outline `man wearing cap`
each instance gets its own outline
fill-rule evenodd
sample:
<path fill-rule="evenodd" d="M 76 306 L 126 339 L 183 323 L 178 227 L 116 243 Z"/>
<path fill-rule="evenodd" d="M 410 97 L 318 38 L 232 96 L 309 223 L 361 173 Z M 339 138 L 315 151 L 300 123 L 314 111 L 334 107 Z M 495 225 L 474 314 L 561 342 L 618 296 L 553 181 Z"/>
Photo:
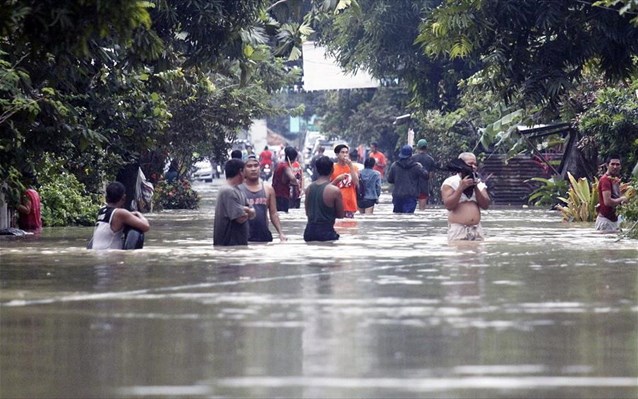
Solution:
<path fill-rule="evenodd" d="M 269 222 L 269 218 L 279 235 L 280 242 L 287 241 L 282 229 L 276 206 L 275 194 L 274 190 L 270 184 L 261 181 L 260 176 L 260 164 L 255 155 L 249 155 L 245 163 L 244 170 L 244 182 L 237 187 L 244 193 L 248 201 L 248 205 L 255 210 L 256 214 L 254 219 L 248 220 L 249 228 L 248 242 L 269 242 L 273 241 L 273 237 L 268 227 Z"/>
<path fill-rule="evenodd" d="M 416 206 L 419 193 L 419 179 L 424 176 L 428 176 L 428 171 L 423 168 L 423 166 L 412 158 L 412 147 L 409 145 L 404 145 L 401 149 L 399 155 L 399 160 L 393 163 L 388 172 L 387 181 L 394 185 L 392 191 L 393 213 L 414 213 Z"/>
<path fill-rule="evenodd" d="M 353 218 L 355 213 L 358 209 L 357 202 L 356 188 L 359 184 L 359 172 L 356 166 L 351 160 L 349 156 L 349 147 L 345 144 L 340 144 L 335 147 L 334 151 L 337 156 L 337 162 L 334 167 L 331 177 L 332 184 L 338 187 L 341 191 L 343 199 L 344 218 Z"/>
<path fill-rule="evenodd" d="M 417 146 L 418 153 L 413 156 L 413 160 L 421 164 L 428 173 L 427 175 L 423 176 L 419 179 L 419 192 L 418 201 L 420 210 L 425 210 L 429 197 L 430 187 L 429 182 L 433 176 L 433 172 L 436 167 L 435 161 L 427 152 L 427 143 L 426 139 L 421 139 L 417 142 Z"/>
<path fill-rule="evenodd" d="M 381 175 L 382 180 L 385 175 L 385 170 L 387 163 L 386 157 L 383 153 L 378 150 L 378 142 L 372 142 L 370 146 L 370 150 L 369 157 L 375 159 L 375 164 L 373 170 L 378 171 Z"/>

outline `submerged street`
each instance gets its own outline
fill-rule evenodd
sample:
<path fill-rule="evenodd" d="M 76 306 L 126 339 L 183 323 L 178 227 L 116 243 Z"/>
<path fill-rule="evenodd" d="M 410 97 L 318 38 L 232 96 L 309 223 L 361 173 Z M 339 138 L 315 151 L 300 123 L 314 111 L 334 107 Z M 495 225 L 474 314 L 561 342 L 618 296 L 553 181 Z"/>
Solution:
<path fill-rule="evenodd" d="M 84 249 L 93 228 L 46 228 L 40 237 L 3 238 L 0 242 L 0 398 L 141 398 L 145 397 L 198 398 L 237 397 L 348 398 L 637 398 L 638 390 L 638 242 L 594 233 L 593 225 L 563 224 L 558 213 L 541 209 L 495 208 L 482 213 L 487 241 L 447 244 L 445 210 L 439 207 L 409 215 L 394 215 L 387 193 L 372 215 L 337 221 L 338 243 L 308 244 L 301 239 L 306 219 L 302 208 L 280 216 L 289 242 L 218 249 L 212 245 L 214 200 L 219 179 L 212 183 L 193 186 L 204 196 L 199 211 L 166 211 L 148 214 L 151 225 L 143 251 L 89 251 Z"/>

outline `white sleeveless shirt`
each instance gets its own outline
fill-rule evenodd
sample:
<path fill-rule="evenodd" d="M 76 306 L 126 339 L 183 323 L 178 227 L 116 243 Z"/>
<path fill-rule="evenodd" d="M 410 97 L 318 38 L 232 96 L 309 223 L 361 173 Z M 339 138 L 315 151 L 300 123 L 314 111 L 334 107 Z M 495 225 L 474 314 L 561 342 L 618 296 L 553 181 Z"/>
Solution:
<path fill-rule="evenodd" d="M 111 228 L 111 221 L 113 216 L 117 210 L 117 208 L 115 208 L 104 206 L 99 211 L 96 225 L 94 231 L 92 249 L 123 249 L 123 228 L 116 232 L 113 232 Z"/>

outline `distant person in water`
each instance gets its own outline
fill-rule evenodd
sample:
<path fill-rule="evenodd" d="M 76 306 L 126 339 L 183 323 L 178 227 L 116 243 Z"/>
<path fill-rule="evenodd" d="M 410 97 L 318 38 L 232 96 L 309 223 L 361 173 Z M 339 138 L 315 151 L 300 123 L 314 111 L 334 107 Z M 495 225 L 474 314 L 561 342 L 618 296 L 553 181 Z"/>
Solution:
<path fill-rule="evenodd" d="M 233 158 L 226 162 L 225 167 L 226 184 L 219 189 L 215 210 L 214 227 L 214 237 L 213 244 L 227 246 L 244 245 L 248 245 L 249 229 L 248 220 L 254 219 L 256 215 L 255 211 L 249 204 L 246 196 L 238 186 L 243 183 L 244 179 L 243 173 L 244 169 L 244 162 L 240 159 Z"/>
<path fill-rule="evenodd" d="M 476 157 L 473 153 L 465 152 L 459 155 L 458 159 L 464 162 L 467 172 L 460 172 L 448 178 L 442 183 L 441 192 L 443 202 L 448 211 L 448 241 L 463 240 L 484 240 L 484 233 L 480 223 L 481 219 L 481 209 L 488 209 L 491 201 L 488 194 L 486 184 L 482 182 L 474 172 L 478 170 Z"/>
<path fill-rule="evenodd" d="M 179 176 L 178 160 L 174 159 L 170 162 L 170 165 L 168 170 L 165 176 L 167 183 L 172 183 L 176 182 Z"/>
<path fill-rule="evenodd" d="M 600 179 L 598 184 L 599 202 L 597 209 L 598 213 L 595 224 L 595 230 L 606 233 L 614 233 L 620 231 L 620 222 L 616 212 L 616 208 L 623 203 L 627 202 L 627 198 L 621 194 L 620 186 L 621 182 L 620 179 L 621 161 L 619 156 L 613 155 L 608 158 L 606 163 L 607 167 L 607 171 Z"/>
<path fill-rule="evenodd" d="M 111 182 L 106 189 L 106 205 L 100 208 L 89 249 L 103 250 L 104 249 L 137 249 L 142 247 L 144 238 L 142 234 L 150 230 L 150 225 L 147 219 L 139 212 L 135 211 L 131 212 L 123 207 L 127 199 L 124 185 L 119 182 Z"/>
<path fill-rule="evenodd" d="M 284 151 L 285 155 L 283 161 L 279 162 L 274 170 L 272 184 L 274 190 L 276 195 L 276 200 L 277 210 L 288 213 L 290 207 L 291 187 L 298 187 L 299 183 L 294 174 L 292 167 L 293 162 L 297 159 L 298 154 L 295 148 L 287 146 Z"/>
<path fill-rule="evenodd" d="M 304 241 L 329 241 L 338 240 L 339 236 L 334 229 L 335 219 L 344 217 L 344 212 L 342 194 L 341 190 L 331 183 L 331 176 L 333 172 L 334 164 L 328 157 L 322 156 L 317 159 L 315 163 L 318 175 L 318 179 L 307 187 L 305 194 L 305 210 L 308 221 L 304 233 Z"/>
<path fill-rule="evenodd" d="M 339 144 L 334 149 L 337 159 L 331 176 L 332 184 L 338 187 L 342 193 L 345 218 L 353 218 L 356 211 L 358 210 L 356 189 L 359 185 L 359 171 L 357 167 L 350 158 L 349 153 L 349 147 L 344 144 Z"/>
<path fill-rule="evenodd" d="M 18 215 L 18 227 L 23 230 L 28 231 L 38 232 L 42 229 L 41 206 L 41 202 L 39 194 L 35 189 L 36 182 L 35 175 L 30 173 L 25 173 L 25 182 L 28 187 L 21 199 L 20 203 L 17 207 Z"/>

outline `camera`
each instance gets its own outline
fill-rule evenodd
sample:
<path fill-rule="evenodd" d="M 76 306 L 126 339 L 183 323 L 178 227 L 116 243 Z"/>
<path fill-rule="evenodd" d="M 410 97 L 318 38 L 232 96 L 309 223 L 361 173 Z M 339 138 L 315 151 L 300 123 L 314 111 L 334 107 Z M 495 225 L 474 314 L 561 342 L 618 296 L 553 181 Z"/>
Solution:
<path fill-rule="evenodd" d="M 449 162 L 447 166 L 447 170 L 457 173 L 460 173 L 462 178 L 470 176 L 475 180 L 479 180 L 481 178 L 476 171 L 472 167 L 468 165 L 461 159 L 456 159 L 450 162 Z"/>

